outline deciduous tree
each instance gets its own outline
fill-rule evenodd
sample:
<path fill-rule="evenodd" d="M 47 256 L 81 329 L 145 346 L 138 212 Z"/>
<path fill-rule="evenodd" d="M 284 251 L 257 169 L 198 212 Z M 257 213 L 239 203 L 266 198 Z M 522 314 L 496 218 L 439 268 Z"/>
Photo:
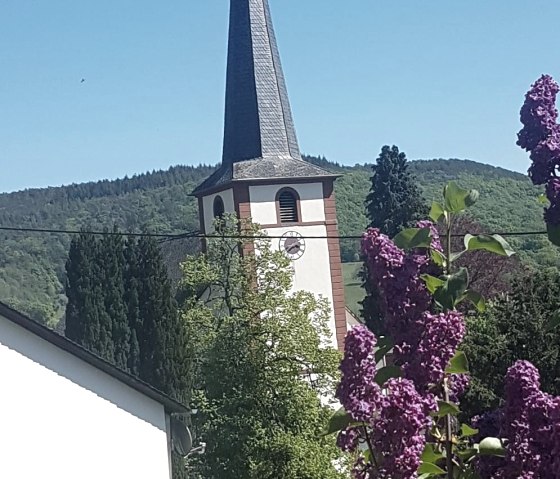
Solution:
<path fill-rule="evenodd" d="M 207 450 L 198 462 L 191 464 L 193 476 L 211 479 L 225 478 L 294 479 L 332 479 L 342 477 L 332 462 L 339 458 L 333 440 L 318 436 L 330 411 L 320 403 L 329 397 L 336 374 L 338 352 L 326 345 L 328 310 L 326 303 L 305 292 L 289 293 L 292 275 L 289 261 L 282 253 L 272 251 L 269 241 L 259 240 L 248 244 L 226 238 L 238 228 L 231 225 L 218 230 L 225 236 L 208 242 L 207 254 L 188 260 L 184 265 L 185 321 L 189 324 L 190 336 L 198 338 L 193 354 L 197 360 L 195 404 L 199 410 L 195 423 L 198 439 L 207 443 Z M 245 232 L 257 232 L 250 228 Z"/>

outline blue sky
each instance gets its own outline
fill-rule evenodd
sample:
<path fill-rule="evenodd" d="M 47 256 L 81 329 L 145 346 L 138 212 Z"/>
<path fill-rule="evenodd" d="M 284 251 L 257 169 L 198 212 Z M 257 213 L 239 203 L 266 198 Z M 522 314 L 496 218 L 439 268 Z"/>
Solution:
<path fill-rule="evenodd" d="M 514 145 L 519 126 L 518 113 L 526 90 L 543 71 L 560 79 L 560 59 L 557 36 L 560 2 L 536 0 L 451 1 L 447 0 L 351 0 L 343 2 L 311 0 L 270 0 L 302 151 L 349 164 L 374 160 L 382 145 L 395 143 L 412 158 L 467 158 L 524 172 L 528 165 L 527 155 Z M 118 177 L 179 164 L 217 163 L 221 156 L 228 8 L 228 0 L 1 0 L 0 13 L 0 191 Z"/>

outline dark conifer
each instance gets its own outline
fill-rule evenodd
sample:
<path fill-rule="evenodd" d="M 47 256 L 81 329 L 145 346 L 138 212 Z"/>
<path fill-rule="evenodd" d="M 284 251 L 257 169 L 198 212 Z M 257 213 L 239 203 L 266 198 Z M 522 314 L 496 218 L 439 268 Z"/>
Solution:
<path fill-rule="evenodd" d="M 376 162 L 372 167 L 373 173 L 371 179 L 371 189 L 366 201 L 366 211 L 371 227 L 377 228 L 389 237 L 393 237 L 405 228 L 414 226 L 415 221 L 426 218 L 429 212 L 427 204 L 423 197 L 414 177 L 408 170 L 407 158 L 404 152 L 399 152 L 398 146 L 384 146 Z"/>
<path fill-rule="evenodd" d="M 130 345 L 127 365 L 130 372 L 136 376 L 140 376 L 140 349 L 137 332 L 141 330 L 142 324 L 139 307 L 139 294 L 137 241 L 131 238 L 127 241 L 124 252 L 125 266 L 124 279 L 124 296 L 127 309 L 127 320 L 130 333 Z"/>
<path fill-rule="evenodd" d="M 102 259 L 101 267 L 103 280 L 102 286 L 104 295 L 104 315 L 106 330 L 106 355 L 115 365 L 124 370 L 128 370 L 128 361 L 130 346 L 130 330 L 128 321 L 124 290 L 124 275 L 125 263 L 123 238 L 119 235 L 108 235 L 103 237 L 100 244 L 100 255 Z M 118 232 L 115 227 L 114 232 Z"/>
<path fill-rule="evenodd" d="M 429 211 L 428 205 L 424 199 L 413 175 L 409 172 L 405 152 L 400 152 L 397 146 L 390 147 L 386 145 L 382 149 L 380 155 L 372 167 L 371 188 L 366 200 L 366 215 L 369 221 L 369 227 L 377 228 L 383 233 L 392 238 L 398 234 L 403 228 L 413 227 L 418 220 L 427 218 Z M 379 335 L 384 334 L 383 324 L 378 305 L 377 293 L 369 284 L 367 277 L 367 266 L 365 262 L 361 275 L 367 295 L 361 303 L 364 320 L 370 329 Z"/>
<path fill-rule="evenodd" d="M 100 286 L 99 267 L 97 263 L 98 244 L 92 235 L 83 233 L 73 239 L 70 248 L 69 257 L 66 264 L 67 279 L 66 284 L 66 292 L 68 299 L 66 314 L 65 334 L 70 339 L 99 355 L 103 355 L 104 346 L 100 340 L 101 334 L 101 318 L 104 307 Z"/>
<path fill-rule="evenodd" d="M 139 377 L 160 390 L 179 399 L 184 396 L 187 378 L 186 345 L 186 334 L 173 297 L 170 281 L 156 241 L 151 238 L 142 237 L 138 242 L 137 261 L 139 313 L 143 327 L 136 331 L 139 347 Z"/>

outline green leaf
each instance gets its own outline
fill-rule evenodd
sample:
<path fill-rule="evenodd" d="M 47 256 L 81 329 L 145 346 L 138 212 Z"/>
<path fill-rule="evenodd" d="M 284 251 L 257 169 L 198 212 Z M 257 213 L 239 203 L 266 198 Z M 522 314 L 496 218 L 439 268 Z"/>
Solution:
<path fill-rule="evenodd" d="M 376 363 L 380 362 L 391 350 L 394 346 L 393 342 L 390 338 L 386 336 L 379 340 L 377 345 L 378 349 L 375 353 L 375 357 Z"/>
<path fill-rule="evenodd" d="M 560 246 L 560 225 L 557 225 L 547 224 L 547 229 L 548 237 L 550 242 L 557 246 Z"/>
<path fill-rule="evenodd" d="M 385 382 L 392 378 L 398 378 L 402 376 L 402 372 L 400 368 L 394 365 L 390 365 L 379 369 L 375 377 L 375 382 L 381 386 L 385 385 Z"/>
<path fill-rule="evenodd" d="M 461 450 L 457 450 L 456 453 L 463 461 L 464 462 L 469 462 L 470 460 L 478 455 L 478 449 L 476 448 L 471 448 Z"/>
<path fill-rule="evenodd" d="M 352 419 L 349 413 L 345 412 L 344 408 L 341 408 L 332 415 L 326 428 L 321 435 L 326 436 L 346 429 L 352 423 Z"/>
<path fill-rule="evenodd" d="M 443 268 L 446 262 L 446 259 L 443 253 L 434 249 L 431 249 L 430 253 L 432 261 L 437 265 Z"/>
<path fill-rule="evenodd" d="M 504 238 L 499 235 L 485 235 L 483 234 L 475 236 L 467 234 L 464 239 L 465 246 L 468 251 L 483 250 L 488 251 L 503 256 L 509 257 L 515 254 L 515 252 Z"/>
<path fill-rule="evenodd" d="M 421 456 L 422 463 L 423 462 L 431 463 L 435 463 L 444 457 L 441 452 L 436 451 L 433 443 L 427 443 Z"/>
<path fill-rule="evenodd" d="M 557 312 L 553 313 L 546 323 L 545 328 L 547 332 L 553 331 L 558 329 L 560 326 L 560 311 L 555 311 Z"/>
<path fill-rule="evenodd" d="M 430 275 L 425 274 L 421 276 L 421 278 L 424 282 L 425 283 L 428 290 L 431 294 L 434 294 L 437 289 L 441 287 L 445 284 L 445 281 L 443 280 Z"/>
<path fill-rule="evenodd" d="M 461 351 L 457 351 L 454 356 L 450 361 L 448 366 L 445 371 L 448 374 L 464 374 L 469 373 L 469 366 L 467 358 L 465 354 Z"/>
<path fill-rule="evenodd" d="M 462 424 L 461 427 L 461 436 L 464 437 L 470 437 L 474 436 L 479 433 L 478 429 L 475 429 L 466 424 Z"/>
<path fill-rule="evenodd" d="M 445 310 L 452 310 L 460 301 L 467 290 L 468 282 L 468 272 L 465 268 L 461 268 L 455 273 L 446 277 L 443 285 L 434 292 L 434 300 Z"/>
<path fill-rule="evenodd" d="M 547 194 L 540 194 L 537 198 L 538 202 L 543 205 L 547 205 L 550 203 L 546 195 Z"/>
<path fill-rule="evenodd" d="M 457 415 L 461 412 L 459 408 L 456 404 L 449 402 L 439 400 L 438 403 L 438 411 L 430 415 L 437 417 L 442 417 L 448 415 Z"/>
<path fill-rule="evenodd" d="M 429 216 L 431 220 L 435 223 L 437 223 L 445 213 L 444 207 L 439 203 L 437 202 L 433 202 L 431 208 Z"/>
<path fill-rule="evenodd" d="M 478 445 L 478 450 L 480 455 L 485 456 L 490 456 L 505 457 L 505 448 L 501 439 L 491 437 L 487 437 L 481 441 Z"/>
<path fill-rule="evenodd" d="M 430 228 L 410 228 L 403 230 L 393 238 L 393 242 L 400 248 L 404 250 L 408 250 L 416 248 L 429 248 L 431 245 L 431 232 Z"/>
<path fill-rule="evenodd" d="M 427 474 L 431 475 L 434 474 L 438 475 L 445 474 L 445 470 L 435 464 L 427 462 L 422 462 L 417 472 L 420 474 Z"/>
<path fill-rule="evenodd" d="M 477 292 L 472 290 L 468 290 L 463 297 L 465 299 L 471 302 L 476 308 L 480 313 L 485 312 L 486 308 L 486 302 L 484 298 L 481 294 Z"/>
<path fill-rule="evenodd" d="M 463 211 L 469 207 L 475 204 L 479 197 L 479 192 L 476 190 L 467 190 L 460 188 L 455 182 L 449 182 L 444 189 L 445 208 L 452 213 L 458 213 Z"/>
<path fill-rule="evenodd" d="M 465 253 L 468 251 L 466 250 L 464 250 L 459 252 L 453 253 L 451 254 L 450 259 L 450 260 L 452 263 L 458 259 Z"/>

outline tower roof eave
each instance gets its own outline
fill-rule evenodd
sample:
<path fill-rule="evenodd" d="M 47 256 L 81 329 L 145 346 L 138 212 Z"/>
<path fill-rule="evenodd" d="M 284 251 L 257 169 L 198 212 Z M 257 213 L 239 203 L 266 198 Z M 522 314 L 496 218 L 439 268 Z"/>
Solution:
<path fill-rule="evenodd" d="M 316 180 L 335 179 L 341 176 L 303 160 L 296 160 L 292 158 L 260 158 L 236 163 L 232 165 L 224 164 L 193 191 L 192 196 L 202 196 L 211 191 L 227 187 L 230 183 L 245 182 L 277 182 L 283 180 L 287 183 L 304 180 Z"/>

